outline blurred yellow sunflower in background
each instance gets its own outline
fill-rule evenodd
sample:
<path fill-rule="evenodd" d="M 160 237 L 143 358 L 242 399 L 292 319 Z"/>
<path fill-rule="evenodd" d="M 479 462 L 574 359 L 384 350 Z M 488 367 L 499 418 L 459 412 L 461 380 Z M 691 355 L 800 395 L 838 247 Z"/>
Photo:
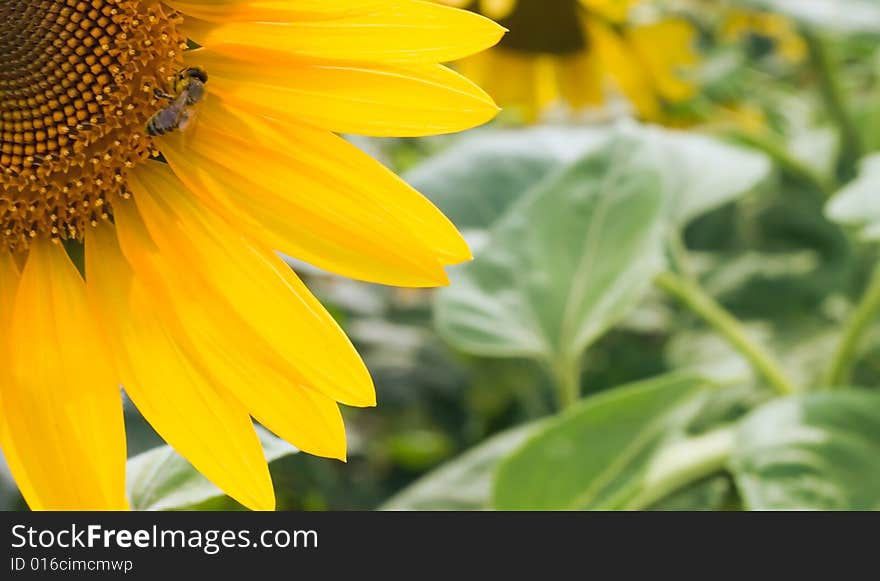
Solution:
<path fill-rule="evenodd" d="M 716 43 L 719 54 L 729 54 L 728 49 L 734 48 L 743 67 L 730 76 L 731 68 L 719 67 L 714 74 L 718 85 L 723 87 L 722 91 L 712 91 L 713 82 L 707 79 L 704 86 L 707 105 L 696 116 L 705 129 L 740 132 L 744 135 L 759 136 L 766 133 L 771 128 L 767 110 L 773 106 L 767 101 L 769 95 L 747 90 L 751 83 L 743 81 L 743 75 L 752 72 L 762 75 L 762 65 L 768 65 L 777 71 L 804 63 L 808 54 L 807 44 L 795 21 L 781 14 L 698 0 L 691 5 L 689 13 L 702 17 L 710 23 L 708 34 Z"/>
<path fill-rule="evenodd" d="M 492 100 L 474 84 L 437 63 L 457 60 L 496 44 L 504 29 L 474 13 L 414 0 L 8 0 L 0 5 L 0 322 L 0 444 L 26 501 L 34 509 L 126 509 L 125 479 L 126 451 L 120 385 L 157 432 L 222 490 L 251 509 L 273 509 L 275 493 L 251 417 L 305 452 L 340 459 L 347 453 L 339 405 L 371 406 L 376 398 L 367 369 L 338 325 L 274 251 L 278 250 L 342 275 L 383 284 L 422 287 L 446 284 L 445 266 L 470 259 L 470 251 L 454 227 L 430 202 L 334 133 L 414 136 L 457 131 L 484 123 L 498 112 Z M 84 276 L 69 257 L 84 245 Z"/>
<path fill-rule="evenodd" d="M 695 30 L 686 19 L 658 17 L 650 10 L 641 13 L 648 18 L 635 18 L 638 8 L 650 7 L 650 2 L 638 0 L 436 0 L 448 4 L 483 13 L 501 24 L 510 31 L 495 49 L 456 63 L 462 72 L 483 86 L 502 106 L 518 108 L 528 120 L 534 120 L 549 104 L 562 100 L 574 109 L 601 106 L 614 93 L 628 100 L 640 118 L 656 121 L 663 117 L 664 104 L 674 104 L 690 98 L 696 90 L 689 74 L 697 62 Z"/>
<path fill-rule="evenodd" d="M 731 9 L 726 14 L 722 24 L 720 34 L 721 40 L 731 42 L 752 38 L 767 43 L 774 52 L 787 61 L 794 63 L 802 62 L 808 53 L 806 43 L 798 31 L 795 22 L 781 14 L 751 10 Z"/>

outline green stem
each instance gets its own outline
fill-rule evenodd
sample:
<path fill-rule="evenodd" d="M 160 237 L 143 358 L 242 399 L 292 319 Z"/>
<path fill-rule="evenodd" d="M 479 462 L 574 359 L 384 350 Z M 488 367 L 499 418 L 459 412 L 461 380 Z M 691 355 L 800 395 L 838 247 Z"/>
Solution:
<path fill-rule="evenodd" d="M 653 461 L 644 478 L 641 492 L 624 507 L 625 510 L 639 510 L 649 507 L 676 491 L 723 470 L 727 464 L 733 448 L 735 433 L 733 428 L 728 427 L 714 430 L 699 436 L 686 439 L 672 445 L 666 449 Z"/>
<path fill-rule="evenodd" d="M 846 105 L 843 91 L 834 67 L 829 56 L 826 41 L 815 31 L 808 29 L 803 29 L 802 35 L 807 45 L 810 63 L 818 78 L 821 97 L 830 117 L 837 126 L 840 134 L 841 144 L 841 157 L 839 170 L 842 178 L 848 179 L 855 175 L 858 160 L 863 156 L 864 148 L 858 127 Z"/>
<path fill-rule="evenodd" d="M 817 172 L 793 156 L 782 146 L 768 138 L 752 135 L 739 131 L 735 131 L 727 134 L 729 138 L 737 142 L 754 148 L 768 155 L 786 175 L 821 193 L 825 198 L 829 198 L 835 191 L 836 187 Z"/>
<path fill-rule="evenodd" d="M 656 284 L 666 292 L 676 298 L 711 325 L 717 331 L 751 363 L 754 368 L 780 393 L 787 394 L 797 391 L 794 384 L 787 378 L 778 362 L 758 344 L 750 338 L 739 321 L 724 309 L 697 284 L 673 273 L 663 272 L 655 280 Z"/>
<path fill-rule="evenodd" d="M 825 387 L 839 387 L 849 381 L 851 371 L 857 356 L 857 351 L 861 340 L 873 321 L 880 313 L 880 264 L 875 269 L 866 291 L 861 300 L 846 322 L 842 333 L 842 337 L 832 358 L 828 372 L 825 377 Z"/>
<path fill-rule="evenodd" d="M 574 404 L 580 399 L 581 391 L 580 383 L 581 367 L 579 358 L 561 358 L 551 366 L 551 374 L 555 383 L 560 409 L 563 410 L 567 409 Z"/>
<path fill-rule="evenodd" d="M 667 240 L 667 245 L 670 262 L 674 271 L 680 275 L 684 280 L 696 282 L 697 275 L 691 264 L 686 243 L 683 237 L 681 229 L 675 228 L 670 234 Z"/>

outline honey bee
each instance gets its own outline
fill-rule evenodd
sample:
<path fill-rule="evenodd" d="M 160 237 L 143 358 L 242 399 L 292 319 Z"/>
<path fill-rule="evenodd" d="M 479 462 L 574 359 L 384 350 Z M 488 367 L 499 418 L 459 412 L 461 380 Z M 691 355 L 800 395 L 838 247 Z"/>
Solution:
<path fill-rule="evenodd" d="M 159 90 L 155 91 L 156 96 L 171 101 L 168 105 L 156 112 L 149 120 L 146 125 L 147 133 L 151 136 L 163 135 L 172 131 L 185 129 L 192 117 L 191 107 L 200 101 L 204 96 L 208 75 L 203 69 L 196 67 L 190 67 L 180 71 L 175 75 L 172 85 L 172 89 L 175 94 L 169 94 Z"/>

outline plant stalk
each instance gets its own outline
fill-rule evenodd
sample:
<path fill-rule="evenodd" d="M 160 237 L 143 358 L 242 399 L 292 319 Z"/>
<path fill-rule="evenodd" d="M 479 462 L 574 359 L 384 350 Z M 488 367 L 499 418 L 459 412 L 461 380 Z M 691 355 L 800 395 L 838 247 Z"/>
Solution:
<path fill-rule="evenodd" d="M 833 355 L 829 369 L 825 377 L 824 387 L 832 388 L 842 386 L 848 382 L 856 359 L 859 345 L 861 340 L 873 321 L 880 313 L 880 263 L 875 269 L 865 293 L 845 324 L 840 341 Z"/>
<path fill-rule="evenodd" d="M 801 31 L 808 49 L 809 61 L 818 78 L 821 97 L 829 115 L 838 128 L 841 141 L 841 156 L 839 169 L 840 177 L 847 181 L 856 174 L 858 161 L 864 155 L 864 147 L 858 127 L 846 105 L 844 93 L 829 55 L 826 41 L 815 31 L 805 28 Z"/>
<path fill-rule="evenodd" d="M 652 463 L 645 477 L 641 492 L 624 506 L 624 510 L 639 510 L 647 508 L 678 490 L 721 471 L 726 467 L 732 451 L 735 435 L 734 428 L 727 427 L 714 430 L 705 434 L 687 439 L 672 445 L 661 453 Z"/>
<path fill-rule="evenodd" d="M 707 322 L 741 353 L 775 390 L 782 394 L 789 394 L 796 392 L 796 387 L 782 370 L 781 365 L 760 345 L 747 335 L 741 323 L 713 299 L 697 284 L 671 272 L 664 272 L 657 276 L 655 283 L 666 292 L 677 299 Z"/>
<path fill-rule="evenodd" d="M 825 198 L 829 198 L 836 191 L 836 185 L 831 183 L 812 168 L 794 157 L 783 147 L 766 138 L 750 135 L 743 131 L 730 132 L 729 137 L 738 143 L 757 149 L 770 157 L 780 168 L 785 174 L 818 192 Z"/>
<path fill-rule="evenodd" d="M 580 400 L 581 390 L 580 382 L 581 368 L 581 364 L 578 358 L 561 358 L 552 365 L 551 374 L 555 383 L 560 410 L 566 410 Z"/>

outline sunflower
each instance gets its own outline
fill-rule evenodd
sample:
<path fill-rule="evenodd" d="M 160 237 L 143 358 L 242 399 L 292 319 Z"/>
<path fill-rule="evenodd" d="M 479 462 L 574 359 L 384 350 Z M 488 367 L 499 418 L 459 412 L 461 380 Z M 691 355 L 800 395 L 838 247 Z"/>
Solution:
<path fill-rule="evenodd" d="M 0 326 L 0 444 L 24 497 L 32 509 L 125 509 L 125 442 L 120 385 L 154 429 L 201 472 L 237 501 L 253 509 L 273 509 L 274 491 L 252 418 L 307 453 L 344 460 L 347 449 L 339 405 L 372 406 L 376 400 L 370 376 L 346 335 L 275 251 L 356 279 L 398 286 L 429 287 L 448 283 L 443 267 L 470 259 L 470 251 L 454 227 L 431 203 L 336 134 L 415 136 L 457 131 L 484 123 L 497 113 L 495 104 L 480 88 L 437 63 L 459 59 L 497 43 L 504 29 L 480 15 L 415 0 L 5 0 L 0 6 Z M 79 268 L 70 256 L 85 256 Z"/>
<path fill-rule="evenodd" d="M 793 21 L 781 14 L 752 10 L 730 9 L 725 16 L 722 23 L 720 33 L 721 40 L 730 42 L 747 40 L 761 52 L 771 51 L 786 61 L 793 63 L 801 63 L 807 56 L 807 45 Z"/>
<path fill-rule="evenodd" d="M 519 108 L 528 120 L 533 120 L 551 103 L 562 100 L 575 109 L 603 105 L 610 93 L 625 97 L 641 118 L 654 121 L 662 119 L 665 105 L 680 103 L 695 93 L 694 84 L 686 77 L 698 60 L 694 51 L 695 31 L 688 21 L 678 18 L 653 18 L 651 9 L 647 11 L 649 18 L 636 20 L 636 13 L 650 3 L 635 0 L 437 0 L 447 4 L 480 12 L 496 20 L 511 31 L 495 49 L 459 62 L 460 70 L 483 86 L 502 106 Z"/>

